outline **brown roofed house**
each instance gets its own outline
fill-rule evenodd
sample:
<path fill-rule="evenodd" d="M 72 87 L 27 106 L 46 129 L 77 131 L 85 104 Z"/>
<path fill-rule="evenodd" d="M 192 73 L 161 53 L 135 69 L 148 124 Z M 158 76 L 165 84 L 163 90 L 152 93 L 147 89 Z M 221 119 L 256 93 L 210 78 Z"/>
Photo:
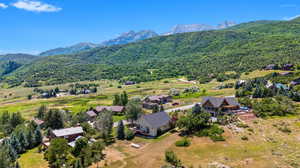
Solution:
<path fill-rule="evenodd" d="M 123 106 L 97 106 L 94 111 L 96 112 L 94 113 L 98 113 L 97 114 L 102 112 L 106 110 L 109 111 L 111 111 L 115 114 L 121 114 L 125 112 L 125 107 Z"/>
<path fill-rule="evenodd" d="M 240 105 L 237 100 L 233 97 L 204 97 L 202 101 L 202 107 L 207 111 L 211 113 L 215 116 L 217 112 L 223 111 L 221 112 L 226 112 L 234 110 L 236 110 L 240 109 Z"/>

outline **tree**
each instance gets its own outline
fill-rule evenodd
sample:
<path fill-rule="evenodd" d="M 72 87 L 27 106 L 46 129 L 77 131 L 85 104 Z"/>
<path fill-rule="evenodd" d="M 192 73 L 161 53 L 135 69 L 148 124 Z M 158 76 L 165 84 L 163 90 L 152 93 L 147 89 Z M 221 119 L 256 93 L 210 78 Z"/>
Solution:
<path fill-rule="evenodd" d="M 110 111 L 106 111 L 106 110 L 101 113 L 100 114 L 97 118 L 97 119 L 95 123 L 95 128 L 100 131 L 100 133 L 102 137 L 105 141 L 105 142 L 109 144 L 113 142 L 112 130 L 113 124 L 112 113 Z"/>
<path fill-rule="evenodd" d="M 105 146 L 102 141 L 98 141 L 94 142 L 91 146 L 91 154 L 92 154 L 91 156 L 93 160 L 93 162 L 97 162 L 97 167 L 99 167 L 98 164 L 98 162 L 102 160 L 104 156 L 103 151 L 105 147 Z"/>
<path fill-rule="evenodd" d="M 176 168 L 181 168 L 182 166 L 181 161 L 177 158 L 176 154 L 172 151 L 166 151 L 165 154 L 165 161 L 169 163 Z"/>
<path fill-rule="evenodd" d="M 126 106 L 128 102 L 128 96 L 125 90 L 122 95 L 121 93 L 121 97 L 120 95 L 121 99 L 121 105 Z"/>
<path fill-rule="evenodd" d="M 117 137 L 119 140 L 123 140 L 125 137 L 125 130 L 124 125 L 122 120 L 120 120 L 118 124 L 117 131 Z"/>
<path fill-rule="evenodd" d="M 83 138 L 78 139 L 77 141 L 76 139 L 74 150 L 73 148 L 72 154 L 76 157 L 78 157 L 82 151 L 82 150 L 88 146 L 88 141 L 87 139 L 83 137 Z"/>
<path fill-rule="evenodd" d="M 32 99 L 32 95 L 31 94 L 27 96 L 27 99 L 30 100 Z"/>
<path fill-rule="evenodd" d="M 152 113 L 156 113 L 159 112 L 160 108 L 159 110 L 160 106 L 157 104 L 155 104 L 152 109 Z"/>
<path fill-rule="evenodd" d="M 52 109 L 47 113 L 46 113 L 45 117 L 44 121 L 45 119 L 45 124 L 47 128 L 49 127 L 53 129 L 59 129 L 64 127 L 64 118 L 62 112 L 57 109 Z"/>
<path fill-rule="evenodd" d="M 24 120 L 19 112 L 15 112 L 17 113 L 13 113 L 10 120 L 10 125 L 12 128 L 16 128 L 16 127 L 24 122 Z"/>
<path fill-rule="evenodd" d="M 211 116 L 211 114 L 207 112 L 203 111 L 202 111 L 198 113 L 189 112 L 186 116 L 182 116 L 176 123 L 179 128 L 183 128 L 187 131 L 191 133 L 191 132 L 198 131 L 203 128 L 207 127 L 209 124 L 209 120 Z"/>
<path fill-rule="evenodd" d="M 20 143 L 16 136 L 13 134 L 12 134 L 9 142 L 12 147 L 16 152 L 17 153 L 21 153 L 22 152 L 22 148 Z"/>
<path fill-rule="evenodd" d="M 114 96 L 113 105 L 121 105 L 121 99 L 119 95 L 117 94 L 115 95 Z"/>
<path fill-rule="evenodd" d="M 38 145 L 42 143 L 43 139 L 42 133 L 39 127 L 37 127 L 34 132 L 35 145 Z"/>
<path fill-rule="evenodd" d="M 48 160 L 49 164 L 52 168 L 59 168 L 64 167 L 65 164 L 67 164 L 67 157 L 69 154 L 70 149 L 69 148 L 67 140 L 61 138 L 57 138 L 52 140 L 48 149 L 46 153 L 45 154 L 45 158 Z"/>
<path fill-rule="evenodd" d="M 126 115 L 125 113 L 127 120 L 131 120 L 132 124 L 133 122 L 133 121 L 137 120 L 143 113 L 141 105 L 138 103 L 130 101 L 127 105 L 126 108 Z"/>
<path fill-rule="evenodd" d="M 8 159 L 9 154 L 8 147 L 5 145 L 1 145 L 0 148 L 0 168 L 9 168 L 13 166 L 13 162 L 9 157 Z"/>
<path fill-rule="evenodd" d="M 36 117 L 40 119 L 44 119 L 45 116 L 47 112 L 47 108 L 46 105 L 41 105 L 38 110 L 37 116 Z"/>
<path fill-rule="evenodd" d="M 192 113 L 195 114 L 197 114 L 201 112 L 202 110 L 200 105 L 198 104 L 196 104 L 192 109 Z"/>

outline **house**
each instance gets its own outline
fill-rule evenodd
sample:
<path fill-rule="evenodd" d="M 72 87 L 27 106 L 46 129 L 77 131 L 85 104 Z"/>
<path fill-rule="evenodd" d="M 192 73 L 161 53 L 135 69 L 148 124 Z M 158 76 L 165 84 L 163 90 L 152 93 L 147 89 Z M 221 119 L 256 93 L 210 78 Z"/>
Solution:
<path fill-rule="evenodd" d="M 86 112 L 86 116 L 87 115 L 89 121 L 93 121 L 97 118 L 97 114 L 94 112 L 96 111 L 90 110 Z"/>
<path fill-rule="evenodd" d="M 50 133 L 50 139 L 59 138 L 63 138 L 67 140 L 69 141 L 67 142 L 70 142 L 76 140 L 77 137 L 82 136 L 83 136 L 84 132 L 82 127 L 71 127 L 69 128 L 53 130 Z"/>
<path fill-rule="evenodd" d="M 172 101 L 172 97 L 168 95 L 156 95 L 152 96 L 149 96 L 144 99 L 144 102 L 147 102 L 160 104 L 164 104 Z"/>
<path fill-rule="evenodd" d="M 94 111 L 94 112 L 98 114 L 106 110 L 109 111 L 111 111 L 115 114 L 123 114 L 125 111 L 125 107 L 123 106 L 97 106 Z"/>
<path fill-rule="evenodd" d="M 294 65 L 292 64 L 284 64 L 282 68 L 282 70 L 291 71 L 294 69 Z"/>
<path fill-rule="evenodd" d="M 133 81 L 132 81 L 127 81 L 123 83 L 126 85 L 133 85 L 137 83 Z"/>
<path fill-rule="evenodd" d="M 292 75 L 294 73 L 292 72 L 281 72 L 280 71 L 279 76 L 285 76 Z"/>
<path fill-rule="evenodd" d="M 146 114 L 148 115 L 143 115 L 136 121 L 137 129 L 137 133 L 153 137 L 157 137 L 171 128 L 171 119 L 167 113 L 165 112 L 156 112 L 158 113 Z"/>
<path fill-rule="evenodd" d="M 273 70 L 277 69 L 277 65 L 273 64 L 270 64 L 265 67 L 263 68 L 266 70 Z"/>
<path fill-rule="evenodd" d="M 34 118 L 33 121 L 35 124 L 41 127 L 43 127 L 45 122 L 44 121 L 37 118 Z"/>
<path fill-rule="evenodd" d="M 159 105 L 156 103 L 147 102 L 143 102 L 142 107 L 146 109 L 153 109 L 157 106 Z"/>
<path fill-rule="evenodd" d="M 214 116 L 216 116 L 218 112 L 232 112 L 232 111 L 240 109 L 240 105 L 236 99 L 234 98 L 236 97 L 204 97 L 201 104 L 202 104 L 202 108 L 209 112 Z"/>
<path fill-rule="evenodd" d="M 295 86 L 300 84 L 300 78 L 293 80 L 290 84 L 290 85 Z"/>

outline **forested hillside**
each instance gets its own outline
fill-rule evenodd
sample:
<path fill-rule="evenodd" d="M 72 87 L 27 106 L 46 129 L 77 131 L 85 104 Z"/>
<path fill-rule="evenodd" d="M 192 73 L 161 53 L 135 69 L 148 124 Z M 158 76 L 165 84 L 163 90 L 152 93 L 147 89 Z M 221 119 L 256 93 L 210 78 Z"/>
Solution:
<path fill-rule="evenodd" d="M 18 69 L 14 72 L 2 77 L 2 82 L 6 82 L 12 85 L 19 85 L 23 83 L 27 86 L 47 85 L 52 84 L 84 80 L 109 79 L 117 79 L 126 78 L 137 81 L 145 81 L 177 76 L 184 75 L 194 79 L 200 78 L 212 73 L 216 74 L 227 71 L 236 71 L 237 73 L 254 70 L 271 63 L 286 63 L 291 62 L 295 63 L 300 61 L 300 25 L 299 18 L 291 21 L 260 21 L 241 24 L 225 30 L 208 31 L 178 34 L 174 35 L 157 37 L 130 44 L 107 47 L 97 48 L 77 54 L 71 55 L 61 55 L 46 57 L 37 60 Z"/>
<path fill-rule="evenodd" d="M 26 54 L 8 54 L 4 55 L 0 55 L 0 76 L 3 75 L 9 74 L 10 73 L 22 66 L 28 63 L 31 63 L 32 61 L 37 59 L 39 57 L 35 56 Z"/>

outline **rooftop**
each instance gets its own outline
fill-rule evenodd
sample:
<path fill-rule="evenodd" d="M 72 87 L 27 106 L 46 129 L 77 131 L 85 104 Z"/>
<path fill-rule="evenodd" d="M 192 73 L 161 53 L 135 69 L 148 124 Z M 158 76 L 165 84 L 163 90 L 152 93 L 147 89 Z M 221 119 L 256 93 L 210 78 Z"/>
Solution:
<path fill-rule="evenodd" d="M 171 121 L 171 119 L 167 113 L 165 112 L 156 112 L 158 113 L 147 114 L 149 115 L 144 115 L 142 116 L 146 122 L 152 126 L 154 128 L 158 128 L 167 124 Z"/>
<path fill-rule="evenodd" d="M 83 127 L 70 127 L 72 128 L 68 128 L 55 130 L 52 131 L 55 136 L 58 137 L 67 136 L 69 135 L 80 134 L 84 132 L 82 128 Z"/>

